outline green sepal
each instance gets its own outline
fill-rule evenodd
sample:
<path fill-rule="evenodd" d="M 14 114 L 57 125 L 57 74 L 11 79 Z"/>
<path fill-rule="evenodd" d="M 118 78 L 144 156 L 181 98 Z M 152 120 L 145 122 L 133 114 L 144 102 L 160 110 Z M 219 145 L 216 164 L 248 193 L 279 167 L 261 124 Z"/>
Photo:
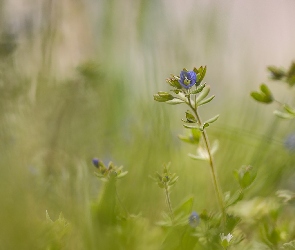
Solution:
<path fill-rule="evenodd" d="M 265 84 L 261 84 L 260 87 L 261 92 L 251 92 L 251 94 L 250 94 L 252 98 L 259 102 L 265 103 L 267 104 L 273 102 L 273 98 L 272 94 L 270 90 Z"/>
<path fill-rule="evenodd" d="M 178 89 L 182 89 L 182 87 L 180 83 L 178 81 L 180 78 L 174 75 L 171 75 L 171 78 L 166 79 L 166 82 L 173 87 Z"/>
<path fill-rule="evenodd" d="M 199 85 L 202 81 L 204 78 L 206 74 L 206 68 L 207 70 L 206 66 L 203 67 L 202 65 L 199 69 L 195 68 L 192 70 L 196 73 L 197 77 L 197 81 L 196 85 Z"/>

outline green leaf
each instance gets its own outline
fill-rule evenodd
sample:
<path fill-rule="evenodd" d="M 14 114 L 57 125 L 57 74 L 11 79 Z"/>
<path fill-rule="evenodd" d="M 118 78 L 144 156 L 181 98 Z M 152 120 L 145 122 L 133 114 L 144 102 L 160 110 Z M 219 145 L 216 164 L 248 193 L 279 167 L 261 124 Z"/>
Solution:
<path fill-rule="evenodd" d="M 192 135 L 194 138 L 199 140 L 201 136 L 201 133 L 199 129 L 192 129 L 191 131 Z"/>
<path fill-rule="evenodd" d="M 219 117 L 219 114 L 207 120 L 205 123 L 212 123 L 216 121 Z"/>
<path fill-rule="evenodd" d="M 250 94 L 252 98 L 259 102 L 266 103 L 268 104 L 269 103 L 273 102 L 273 97 L 271 92 L 268 87 L 264 84 L 261 84 L 260 87 L 261 92 L 251 92 L 251 94 Z"/>
<path fill-rule="evenodd" d="M 262 92 L 263 93 L 267 96 L 272 96 L 272 94 L 270 90 L 267 85 L 263 84 L 261 84 L 260 89 Z"/>
<path fill-rule="evenodd" d="M 128 174 L 128 171 L 123 171 L 125 172 L 120 172 L 122 173 L 118 174 L 117 178 L 119 179 L 122 178 Z"/>
<path fill-rule="evenodd" d="M 210 124 L 216 121 L 219 117 L 219 115 L 217 115 L 211 118 L 205 122 L 203 124 L 200 128 L 202 130 L 204 130 L 207 126 L 208 128 Z"/>
<path fill-rule="evenodd" d="M 167 98 L 168 100 L 172 100 L 174 98 L 170 93 L 162 91 L 159 91 L 158 94 L 160 97 Z"/>
<path fill-rule="evenodd" d="M 278 190 L 276 193 L 276 194 L 279 198 L 283 199 L 284 202 L 288 202 L 293 201 L 295 200 L 295 193 L 289 190 Z"/>
<path fill-rule="evenodd" d="M 190 153 L 188 155 L 191 159 L 198 160 L 203 160 L 207 161 L 208 159 L 209 158 L 202 155 L 194 155 Z"/>
<path fill-rule="evenodd" d="M 230 197 L 226 203 L 226 207 L 227 207 L 231 206 L 235 204 L 239 201 L 243 199 L 244 195 L 245 194 L 241 191 L 239 190 L 237 191 Z"/>
<path fill-rule="evenodd" d="M 167 99 L 162 97 L 157 94 L 154 94 L 154 100 L 160 102 L 166 102 L 167 100 Z"/>
<path fill-rule="evenodd" d="M 190 154 L 189 152 L 188 156 L 193 159 L 196 160 L 203 160 L 207 161 L 209 160 L 209 156 L 206 150 L 199 146 L 197 150 L 197 151 L 196 155 Z"/>
<path fill-rule="evenodd" d="M 186 118 L 189 123 L 196 123 L 197 121 L 194 115 L 189 111 L 189 110 L 185 112 L 186 114 Z"/>
<path fill-rule="evenodd" d="M 158 101 L 159 102 L 165 102 L 171 100 L 175 99 L 174 98 L 172 95 L 167 92 L 160 91 L 159 93 L 158 91 L 158 93 L 154 95 L 154 100 Z"/>
<path fill-rule="evenodd" d="M 202 84 L 201 83 L 198 87 L 197 85 L 197 88 L 190 93 L 192 94 L 196 94 L 202 92 L 203 88 L 204 89 L 206 85 L 206 83 Z"/>
<path fill-rule="evenodd" d="M 206 98 L 210 91 L 210 87 L 208 86 L 206 87 L 205 87 L 201 93 L 197 96 L 195 101 L 197 104 L 201 101 Z"/>
<path fill-rule="evenodd" d="M 166 101 L 166 103 L 171 105 L 175 105 L 179 104 L 184 103 L 184 101 L 177 98 L 172 99 L 174 100 L 170 100 Z"/>
<path fill-rule="evenodd" d="M 241 188 L 244 189 L 248 188 L 254 181 L 256 178 L 257 173 L 253 168 L 252 166 L 243 166 L 237 171 L 236 169 L 234 172 L 234 176 L 238 181 Z"/>
<path fill-rule="evenodd" d="M 182 135 L 178 135 L 179 139 L 187 143 L 194 144 L 196 145 L 199 144 L 200 139 L 201 135 L 201 133 L 199 129 L 198 128 L 196 129 L 191 129 L 191 135 L 186 136 Z"/>
<path fill-rule="evenodd" d="M 204 78 L 206 74 L 207 69 L 206 65 L 204 68 L 201 69 L 203 69 L 199 80 L 197 81 L 201 82 Z"/>
<path fill-rule="evenodd" d="M 168 185 L 171 186 L 175 184 L 178 180 L 179 176 L 177 176 L 173 177 L 169 182 Z"/>
<path fill-rule="evenodd" d="M 282 112 L 277 110 L 276 109 L 273 113 L 280 118 L 285 119 L 294 119 L 295 117 L 294 115 L 287 113 Z"/>
<path fill-rule="evenodd" d="M 264 96 L 257 92 L 251 92 L 250 94 L 252 98 L 259 102 L 261 102 L 265 103 L 264 98 Z"/>
<path fill-rule="evenodd" d="M 269 66 L 267 69 L 269 70 L 271 74 L 271 78 L 274 80 L 280 80 L 286 75 L 285 71 L 281 69 L 274 66 Z"/>
<path fill-rule="evenodd" d="M 188 143 L 192 143 L 191 137 L 190 136 L 178 135 L 178 138 L 184 142 Z"/>
<path fill-rule="evenodd" d="M 193 129 L 199 129 L 199 126 L 197 125 L 192 125 L 184 124 L 182 125 L 186 128 Z"/>
<path fill-rule="evenodd" d="M 210 102 L 215 98 L 215 95 L 212 96 L 203 100 L 198 103 L 197 102 L 197 106 L 200 106 Z"/>
<path fill-rule="evenodd" d="M 197 145 L 198 143 L 199 145 L 199 139 L 197 139 L 192 136 L 188 136 L 178 135 L 179 139 L 183 141 L 184 142 Z"/>
<path fill-rule="evenodd" d="M 46 221 L 52 223 L 50 222 L 54 223 L 53 222 L 50 217 L 48 212 L 46 209 Z"/>
<path fill-rule="evenodd" d="M 173 213 L 175 217 L 181 216 L 184 215 L 189 215 L 191 213 L 194 200 L 194 197 L 190 197 L 186 200 L 175 209 Z"/>

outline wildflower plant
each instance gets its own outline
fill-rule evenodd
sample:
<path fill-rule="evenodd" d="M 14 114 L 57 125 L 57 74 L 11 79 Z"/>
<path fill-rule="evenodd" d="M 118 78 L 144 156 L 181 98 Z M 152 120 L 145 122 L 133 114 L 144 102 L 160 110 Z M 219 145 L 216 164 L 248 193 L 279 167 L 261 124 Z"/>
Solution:
<path fill-rule="evenodd" d="M 100 224 L 107 223 L 105 224 L 111 223 L 116 221 L 116 210 L 119 206 L 122 212 L 123 216 L 127 216 L 128 213 L 119 196 L 117 190 L 117 180 L 127 175 L 128 171 L 123 171 L 123 166 L 117 167 L 110 161 L 107 167 L 102 161 L 95 157 L 92 161 L 93 165 L 98 169 L 95 174 L 101 181 L 105 182 L 104 189 L 101 195 L 99 200 L 93 205 L 93 214 L 94 218 L 98 220 Z"/>
<path fill-rule="evenodd" d="M 185 214 L 187 215 L 185 224 L 191 228 L 190 236 L 195 236 L 198 240 L 196 244 L 205 249 L 228 249 L 229 246 L 238 244 L 243 238 L 242 234 L 237 235 L 236 240 L 231 240 L 233 236 L 232 233 L 240 221 L 240 218 L 229 213 L 227 209 L 243 199 L 245 190 L 252 184 L 256 177 L 256 173 L 251 166 L 243 167 L 239 170 L 235 171 L 234 175 L 240 187 L 232 196 L 229 192 L 223 193 L 219 183 L 213 156 L 214 152 L 219 148 L 216 142 L 211 145 L 209 139 L 206 129 L 219 118 L 219 114 L 203 122 L 198 109 L 214 100 L 214 95 L 209 96 L 210 88 L 203 80 L 206 74 L 207 67 L 202 66 L 191 71 L 184 69 L 181 71 L 179 76 L 173 75 L 165 81 L 172 87 L 169 92 L 161 91 L 154 95 L 154 100 L 160 102 L 172 105 L 183 104 L 189 107 L 185 113 L 185 119 L 182 119 L 184 128 L 190 132 L 186 135 L 179 135 L 179 140 L 196 146 L 196 154 L 189 153 L 188 156 L 194 160 L 207 160 L 217 201 L 219 208 L 219 212 L 215 212 L 209 213 L 205 210 L 199 214 L 192 210 L 192 206 L 193 198 L 189 199 L 179 206 L 183 208 L 186 206 L 190 210 Z M 170 218 L 170 226 L 175 227 L 181 225 L 182 218 L 176 216 L 176 210 L 173 210 L 169 196 L 169 192 L 166 192 L 166 198 L 170 212 L 170 216 L 164 216 L 164 220 L 159 224 L 167 226 Z M 162 188 L 170 187 L 168 182 L 171 180 L 174 186 L 176 175 L 171 178 L 165 178 L 169 175 L 166 165 L 162 174 L 156 173 L 154 179 L 158 184 Z"/>
<path fill-rule="evenodd" d="M 212 179 L 216 195 L 219 206 L 224 218 L 225 218 L 225 205 L 221 189 L 218 180 L 213 158 L 210 144 L 206 129 L 209 125 L 218 119 L 219 114 L 204 122 L 201 119 L 199 112 L 200 107 L 210 102 L 214 99 L 214 95 L 208 97 L 211 88 L 202 82 L 206 74 L 206 67 L 201 66 L 199 69 L 195 68 L 191 71 L 184 69 L 180 72 L 180 76 L 173 75 L 165 81 L 174 88 L 170 90 L 173 94 L 166 92 L 159 92 L 154 95 L 154 100 L 160 102 L 164 102 L 168 104 L 183 104 L 187 105 L 189 109 L 186 112 L 183 126 L 191 131 L 191 136 L 180 136 L 181 140 L 188 143 L 194 144 L 198 146 L 198 154 L 196 155 L 190 154 L 189 156 L 194 159 L 200 159 L 207 160 L 209 163 Z M 199 146 L 201 137 L 203 139 L 204 147 Z"/>

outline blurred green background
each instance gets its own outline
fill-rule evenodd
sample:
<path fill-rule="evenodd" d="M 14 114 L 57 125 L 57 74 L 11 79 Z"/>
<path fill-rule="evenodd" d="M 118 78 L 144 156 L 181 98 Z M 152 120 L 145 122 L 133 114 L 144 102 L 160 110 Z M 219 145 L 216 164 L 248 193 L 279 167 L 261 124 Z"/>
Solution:
<path fill-rule="evenodd" d="M 164 80 L 172 73 L 177 75 L 183 67 L 190 69 L 204 65 L 208 67 L 206 80 L 216 97 L 213 102 L 201 111 L 203 120 L 219 113 L 221 118 L 208 129 L 211 142 L 218 138 L 220 147 L 215 157 L 220 180 L 224 191 L 233 191 L 237 186 L 231 172 L 243 165 L 250 164 L 258 170 L 258 179 L 248 196 L 266 196 L 281 188 L 294 189 L 294 156 L 283 147 L 284 138 L 294 131 L 294 122 L 282 121 L 272 115 L 273 107 L 261 105 L 250 99 L 249 93 L 264 81 L 269 82 L 265 66 L 272 65 L 287 67 L 294 58 L 295 48 L 295 1 L 255 1 L 197 1 L 97 0 L 49 0 L 1 0 L 0 5 L 0 220 L 0 249 L 42 249 L 43 242 L 38 242 L 46 209 L 52 219 L 56 220 L 61 211 L 74 228 L 70 249 L 85 249 L 84 236 L 90 217 L 89 205 L 99 194 L 101 183 L 95 178 L 91 159 L 96 156 L 106 163 L 111 160 L 117 165 L 123 165 L 130 173 L 119 183 L 118 191 L 131 214 L 141 213 L 152 224 L 161 217 L 161 211 L 166 209 L 162 191 L 151 180 L 148 176 L 161 169 L 163 163 L 171 162 L 172 171 L 181 177 L 171 194 L 172 206 L 191 194 L 195 196 L 194 210 L 199 211 L 205 208 L 217 209 L 207 164 L 189 159 L 186 154 L 196 149 L 179 141 L 177 135 L 184 132 L 181 120 L 184 116 L 185 107 L 162 105 L 153 101 L 153 94 L 160 90 L 170 90 Z M 294 91 L 278 83 L 270 83 L 270 87 L 279 99 L 294 104 Z"/>

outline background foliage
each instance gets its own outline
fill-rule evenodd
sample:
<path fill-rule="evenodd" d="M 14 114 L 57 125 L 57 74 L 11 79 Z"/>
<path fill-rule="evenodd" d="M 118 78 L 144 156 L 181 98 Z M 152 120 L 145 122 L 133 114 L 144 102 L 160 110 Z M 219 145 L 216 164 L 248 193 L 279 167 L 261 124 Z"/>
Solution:
<path fill-rule="evenodd" d="M 183 133 L 181 122 L 183 109 L 160 105 L 153 101 L 153 94 L 165 86 L 165 80 L 170 73 L 177 73 L 184 67 L 191 68 L 206 64 L 208 69 L 206 79 L 216 97 L 202 112 L 204 119 L 221 114 L 217 122 L 210 126 L 209 136 L 212 141 L 218 137 L 220 148 L 215 156 L 218 174 L 224 191 L 233 191 L 238 187 L 233 177 L 233 171 L 243 165 L 251 165 L 257 169 L 257 181 L 245 196 L 256 212 L 257 199 L 270 198 L 280 189 L 294 190 L 294 151 L 284 147 L 285 138 L 294 132 L 294 120 L 283 121 L 272 115 L 273 107 L 260 105 L 251 99 L 249 93 L 258 87 L 260 82 L 267 82 L 277 98 L 294 106 L 294 88 L 281 88 L 281 83 L 271 82 L 267 76 L 266 66 L 273 65 L 288 68 L 294 57 L 295 32 L 293 28 L 294 18 L 294 1 L 225 1 L 221 4 L 214 1 L 128 1 L 100 0 L 58 1 L 17 0 L 13 1 L 0 1 L 0 169 L 0 220 L 0 249 L 99 249 L 130 249 L 156 249 L 163 240 L 163 232 L 155 224 L 167 209 L 163 193 L 148 176 L 160 170 L 164 163 L 171 162 L 172 172 L 180 176 L 178 182 L 171 192 L 172 206 L 194 195 L 193 210 L 217 209 L 209 174 L 204 163 L 191 160 L 185 155 L 195 149 L 189 145 L 181 144 L 176 136 Z M 91 204 L 96 202 L 102 194 L 102 183 L 95 177 L 91 159 L 97 156 L 107 164 L 111 160 L 118 166 L 123 165 L 129 174 L 117 183 L 117 191 L 130 214 L 143 216 L 126 222 L 121 229 L 102 226 L 94 230 L 95 224 L 91 214 Z M 245 229 L 251 234 L 252 227 Z"/>

